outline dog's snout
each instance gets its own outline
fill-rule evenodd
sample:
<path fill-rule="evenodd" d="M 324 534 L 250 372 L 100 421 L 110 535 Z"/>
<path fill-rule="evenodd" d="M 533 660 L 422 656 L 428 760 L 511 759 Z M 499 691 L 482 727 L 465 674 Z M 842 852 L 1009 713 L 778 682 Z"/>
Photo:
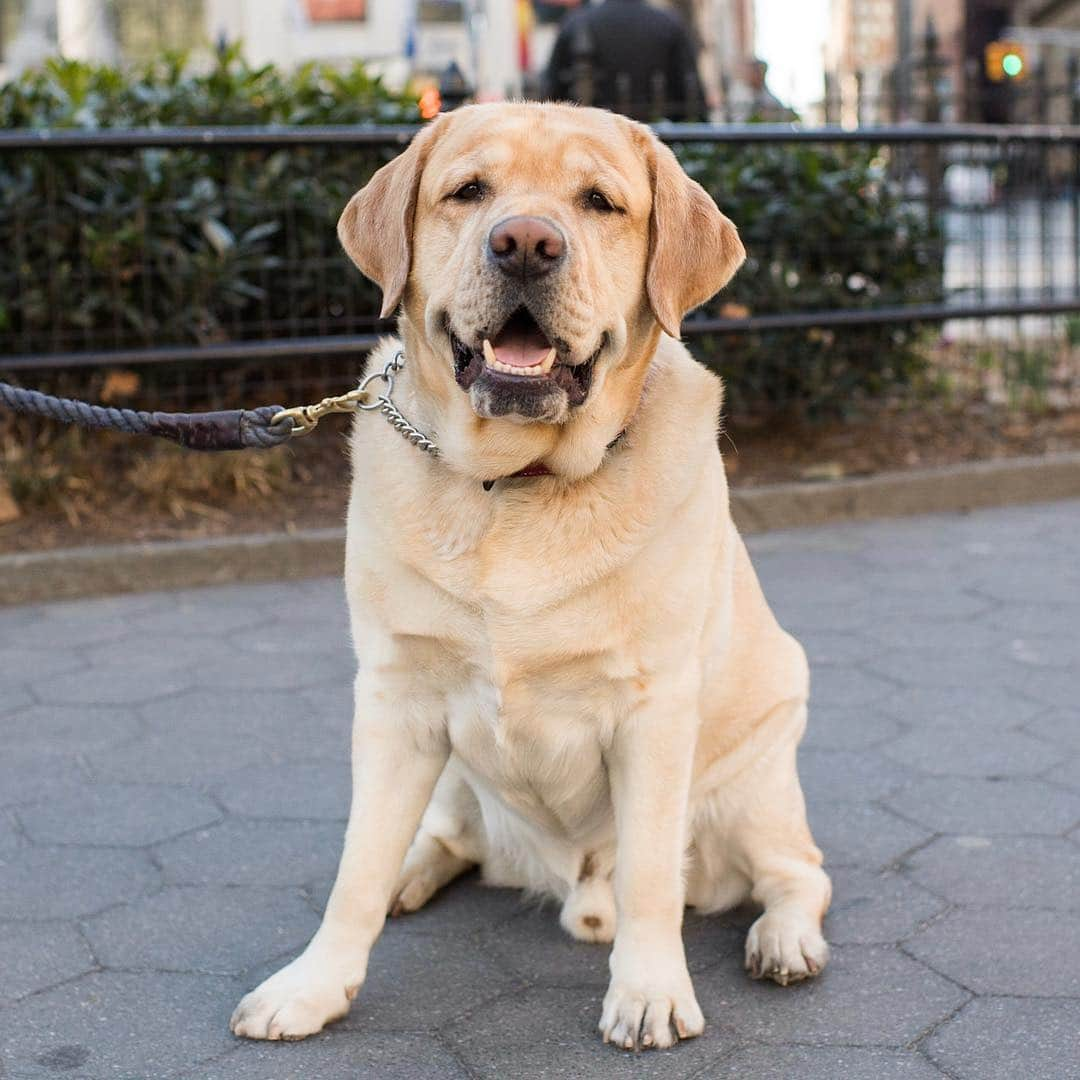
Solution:
<path fill-rule="evenodd" d="M 538 276 L 552 269 L 562 261 L 565 255 L 566 245 L 564 235 L 555 223 L 545 218 L 530 216 L 513 216 L 498 222 L 491 230 L 488 237 L 488 246 L 491 257 L 505 271 L 516 276 Z"/>

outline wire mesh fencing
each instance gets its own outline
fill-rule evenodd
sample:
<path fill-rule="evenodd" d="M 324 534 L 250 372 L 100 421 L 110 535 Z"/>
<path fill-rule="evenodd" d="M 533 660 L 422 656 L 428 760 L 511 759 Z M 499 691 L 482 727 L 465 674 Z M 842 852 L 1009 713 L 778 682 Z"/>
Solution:
<path fill-rule="evenodd" d="M 353 268 L 336 242 L 335 222 L 348 197 L 407 143 L 413 128 L 370 127 L 0 132 L 0 376 L 47 387 L 75 379 L 120 398 L 136 384 L 154 407 L 183 408 L 285 401 L 338 390 L 357 379 L 366 350 L 393 325 L 378 319 L 379 292 Z M 687 319 L 683 330 L 699 357 L 725 374 L 736 400 L 750 408 L 830 406 L 898 391 L 963 345 L 976 366 L 1020 348 L 1074 357 L 1080 314 L 1080 128 L 935 124 L 841 130 L 767 125 L 660 124 L 657 130 L 739 226 L 749 253 L 747 264 L 726 291 Z"/>

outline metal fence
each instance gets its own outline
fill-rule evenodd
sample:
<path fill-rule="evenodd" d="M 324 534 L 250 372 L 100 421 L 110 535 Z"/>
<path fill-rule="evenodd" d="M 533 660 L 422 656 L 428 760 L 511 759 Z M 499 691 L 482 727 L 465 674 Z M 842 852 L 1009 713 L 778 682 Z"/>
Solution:
<path fill-rule="evenodd" d="M 230 398 L 249 391 L 284 396 L 339 385 L 358 371 L 361 356 L 392 324 L 378 321 L 378 293 L 353 269 L 337 245 L 333 224 L 348 196 L 410 139 L 413 128 L 375 127 L 0 132 L 0 376 L 30 379 L 61 369 L 154 369 L 169 404 Z M 950 125 L 804 129 L 775 125 L 668 125 L 656 128 L 740 225 L 751 259 L 734 286 L 683 326 L 730 370 L 749 355 L 743 347 L 773 333 L 816 330 L 860 344 L 859 330 L 949 324 L 961 336 L 986 338 L 1015 329 L 1019 317 L 1030 334 L 1056 333 L 1062 317 L 1080 312 L 1080 127 Z"/>

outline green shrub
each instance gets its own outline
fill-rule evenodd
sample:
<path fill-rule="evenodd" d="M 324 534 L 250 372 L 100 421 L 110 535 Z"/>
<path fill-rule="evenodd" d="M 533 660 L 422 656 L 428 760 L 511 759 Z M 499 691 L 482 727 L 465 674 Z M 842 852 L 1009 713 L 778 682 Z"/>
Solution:
<path fill-rule="evenodd" d="M 345 201 L 398 147 L 323 146 L 27 151 L 0 155 L 0 370 L 3 353 L 40 353 L 365 332 L 377 328 L 378 292 L 352 269 L 336 243 L 335 222 Z M 863 146 L 747 146 L 691 144 L 676 147 L 683 163 L 739 225 L 749 252 L 748 264 L 704 314 L 751 314 L 860 307 L 939 299 L 941 277 L 938 238 L 920 211 L 901 200 L 884 152 Z M 311 63 L 289 74 L 273 67 L 252 68 L 233 50 L 200 73 L 173 55 L 135 73 L 58 60 L 0 89 L 0 127 L 86 128 L 261 124 L 367 124 L 416 122 L 416 101 L 390 92 L 358 64 L 346 70 Z M 696 338 L 694 352 L 726 375 L 732 408 L 796 406 L 833 412 L 908 384 L 919 368 L 913 328 L 888 325 L 841 331 L 812 329 Z"/>
<path fill-rule="evenodd" d="M 747 262 L 726 289 L 702 313 L 707 316 L 865 309 L 942 300 L 941 239 L 922 206 L 904 202 L 898 182 L 891 178 L 888 150 L 862 144 L 790 144 L 782 145 L 711 146 L 697 143 L 676 149 L 683 164 L 737 224 L 748 253 Z M 919 327 L 890 323 L 846 328 L 816 328 L 705 336 L 695 351 L 726 375 L 732 407 L 795 406 L 807 411 L 845 412 L 867 397 L 878 397 L 908 386 L 923 369 Z"/>
<path fill-rule="evenodd" d="M 211 67 L 196 69 L 184 54 L 165 52 L 151 64 L 134 71 L 58 58 L 0 88 L 0 128 L 125 128 L 218 125 L 408 123 L 417 121 L 416 99 L 391 92 L 359 62 L 344 68 L 311 62 L 289 71 L 269 65 L 254 68 L 244 61 L 237 45 L 215 54 Z"/>
<path fill-rule="evenodd" d="M 398 147 L 336 146 L 28 151 L 0 155 L 0 247 L 11 256 L 0 261 L 0 368 L 3 353 L 31 353 L 200 343 L 371 330 L 378 310 L 377 291 L 352 270 L 338 248 L 334 225 L 346 200 Z M 132 76 L 111 68 L 60 59 L 0 89 L 0 126 L 46 128 L 172 127 L 235 124 L 303 125 L 413 123 L 418 119 L 415 99 L 391 93 L 358 63 L 345 70 L 310 63 L 288 74 L 270 66 L 253 69 L 229 51 L 209 71 L 192 72 L 180 57 L 170 56 Z"/>

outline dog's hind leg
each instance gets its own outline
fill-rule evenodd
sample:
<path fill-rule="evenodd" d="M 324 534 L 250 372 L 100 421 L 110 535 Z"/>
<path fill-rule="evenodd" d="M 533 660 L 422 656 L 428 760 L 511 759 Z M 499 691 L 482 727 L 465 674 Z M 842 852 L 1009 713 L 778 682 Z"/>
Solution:
<path fill-rule="evenodd" d="M 815 845 L 806 820 L 805 804 L 795 765 L 796 744 L 792 740 L 745 777 L 741 813 L 728 838 L 751 883 L 751 898 L 765 908 L 762 914 L 750 928 L 745 945 L 745 966 L 753 978 L 769 978 L 784 986 L 818 974 L 826 964 L 830 952 L 822 934 L 822 921 L 831 900 L 831 881 L 822 868 L 822 854 Z M 805 715 L 805 704 L 795 706 Z"/>
<path fill-rule="evenodd" d="M 486 852 L 486 840 L 478 803 L 455 758 L 451 757 L 441 775 L 419 828 L 407 854 L 390 902 L 389 911 L 391 917 L 417 911 L 439 890 L 473 866 L 483 862 Z"/>

